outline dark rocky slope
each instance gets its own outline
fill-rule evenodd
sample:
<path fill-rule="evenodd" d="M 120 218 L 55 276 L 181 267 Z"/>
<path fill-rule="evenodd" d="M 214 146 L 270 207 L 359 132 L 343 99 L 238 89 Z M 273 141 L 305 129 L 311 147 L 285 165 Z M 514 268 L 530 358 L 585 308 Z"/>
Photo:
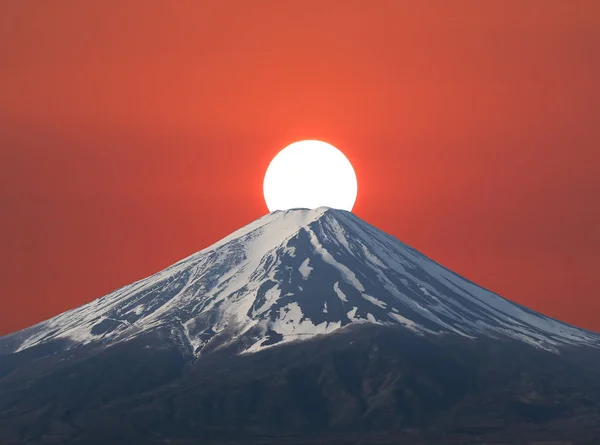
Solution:
<path fill-rule="evenodd" d="M 514 342 L 484 339 L 469 340 L 453 336 L 416 337 L 403 329 L 365 325 L 255 353 L 232 356 L 227 349 L 191 362 L 167 334 L 156 333 L 99 351 L 93 348 L 37 358 L 21 357 L 24 367 L 19 365 L 18 354 L 2 364 L 3 376 L 0 380 L 0 442 L 4 444 L 76 444 L 249 443 L 516 443 L 559 440 L 593 444 L 600 435 L 600 360 L 595 350 L 574 348 L 559 355 Z"/>

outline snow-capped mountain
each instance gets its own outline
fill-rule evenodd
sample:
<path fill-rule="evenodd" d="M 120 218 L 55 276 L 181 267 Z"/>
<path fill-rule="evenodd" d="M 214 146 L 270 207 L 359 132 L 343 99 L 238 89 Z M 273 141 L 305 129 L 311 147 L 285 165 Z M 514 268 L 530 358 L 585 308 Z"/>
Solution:
<path fill-rule="evenodd" d="M 252 352 L 275 345 L 329 333 L 356 323 L 400 325 L 418 335 L 453 335 L 469 338 L 486 337 L 515 339 L 543 349 L 556 350 L 562 345 L 600 346 L 599 336 L 552 319 L 509 301 L 461 277 L 396 239 L 370 225 L 349 212 L 325 208 L 311 210 L 301 209 L 273 212 L 251 223 L 209 247 L 149 277 L 124 287 L 81 307 L 67 312 L 32 327 L 0 339 L 0 351 L 6 353 L 22 351 L 33 346 L 60 340 L 70 346 L 91 343 L 112 344 L 130 339 L 158 328 L 167 328 L 182 346 L 197 356 L 216 347 L 237 342 L 241 352 Z"/>
<path fill-rule="evenodd" d="M 405 443 L 410 444 L 509 443 L 564 439 L 566 443 L 596 443 L 600 433 L 600 336 L 556 321 L 509 301 L 461 277 L 348 212 L 319 207 L 270 213 L 209 247 L 149 277 L 23 331 L 0 338 L 0 444 L 115 445 L 181 443 Z"/>

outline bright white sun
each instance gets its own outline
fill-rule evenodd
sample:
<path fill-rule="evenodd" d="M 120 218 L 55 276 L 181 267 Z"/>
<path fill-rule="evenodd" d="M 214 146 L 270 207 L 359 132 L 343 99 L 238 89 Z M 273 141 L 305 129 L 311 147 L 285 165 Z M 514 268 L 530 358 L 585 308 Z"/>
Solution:
<path fill-rule="evenodd" d="M 268 167 L 265 176 L 263 186 L 264 197 L 269 211 L 282 210 L 297 208 L 315 208 L 323 206 L 351 211 L 356 200 L 357 194 L 357 179 L 352 165 L 342 152 L 330 144 L 316 140 L 304 140 L 288 145 L 275 156 Z"/>

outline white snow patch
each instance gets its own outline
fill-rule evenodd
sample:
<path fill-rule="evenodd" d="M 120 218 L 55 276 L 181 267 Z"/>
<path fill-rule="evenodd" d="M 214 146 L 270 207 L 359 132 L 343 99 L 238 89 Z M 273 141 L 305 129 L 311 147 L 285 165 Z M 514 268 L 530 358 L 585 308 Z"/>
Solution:
<path fill-rule="evenodd" d="M 285 337 L 291 336 L 316 335 L 331 332 L 341 327 L 341 322 L 323 322 L 317 325 L 313 324 L 310 318 L 305 317 L 299 305 L 295 302 L 287 305 L 279 309 L 279 316 L 277 320 L 273 322 L 272 329 Z"/>
<path fill-rule="evenodd" d="M 335 235 L 336 240 L 349 252 L 351 252 L 351 249 L 348 243 L 344 229 L 340 225 L 337 220 L 333 219 L 328 219 L 328 223 Z"/>
<path fill-rule="evenodd" d="M 384 302 L 370 295 L 363 293 L 362 292 L 362 297 L 366 300 L 379 307 L 385 309 L 387 306 L 388 305 Z"/>
<path fill-rule="evenodd" d="M 309 258 L 306 258 L 302 263 L 299 268 L 299 271 L 304 279 L 307 279 L 313 269 L 309 264 Z"/>
<path fill-rule="evenodd" d="M 146 307 L 142 304 L 136 306 L 130 310 L 126 312 L 126 314 L 133 313 L 136 315 L 138 315 L 142 314 L 145 308 Z"/>
<path fill-rule="evenodd" d="M 355 306 L 346 314 L 348 318 L 351 322 L 356 322 L 363 321 L 358 317 L 356 317 L 356 314 L 358 310 L 359 309 Z"/>
<path fill-rule="evenodd" d="M 253 317 L 259 316 L 271 308 L 275 303 L 278 299 L 281 293 L 279 286 L 275 285 L 267 290 L 264 295 L 265 301 L 263 305 L 252 313 Z"/>
<path fill-rule="evenodd" d="M 377 266 L 382 268 L 387 269 L 387 266 L 375 255 L 369 251 L 367 247 L 364 244 L 360 243 L 361 247 L 366 259 L 373 264 Z"/>
<path fill-rule="evenodd" d="M 335 292 L 338 297 L 342 302 L 346 302 L 348 301 L 346 296 L 339 286 L 339 282 L 336 281 L 336 282 L 333 287 Z"/>
<path fill-rule="evenodd" d="M 413 321 L 398 314 L 394 313 L 388 313 L 389 316 L 400 324 L 414 331 L 418 331 L 420 326 L 416 323 Z"/>

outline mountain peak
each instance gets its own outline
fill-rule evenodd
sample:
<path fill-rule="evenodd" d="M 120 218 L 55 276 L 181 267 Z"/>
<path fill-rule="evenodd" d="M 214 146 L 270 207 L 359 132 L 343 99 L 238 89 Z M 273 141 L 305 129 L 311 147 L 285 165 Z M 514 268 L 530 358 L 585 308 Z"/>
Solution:
<path fill-rule="evenodd" d="M 122 288 L 88 304 L 0 340 L 0 350 L 19 351 L 39 344 L 60 340 L 71 345 L 94 343 L 113 344 L 158 330 L 165 330 L 196 356 L 226 345 L 236 345 L 238 351 L 252 352 L 274 345 L 330 333 L 351 324 L 364 323 L 401 326 L 418 335 L 456 335 L 466 338 L 488 337 L 522 341 L 536 347 L 555 351 L 563 345 L 599 346 L 599 335 L 569 326 L 511 302 L 461 277 L 347 211 L 321 207 L 316 209 L 294 209 L 269 213 L 210 246 L 154 275 Z"/>

